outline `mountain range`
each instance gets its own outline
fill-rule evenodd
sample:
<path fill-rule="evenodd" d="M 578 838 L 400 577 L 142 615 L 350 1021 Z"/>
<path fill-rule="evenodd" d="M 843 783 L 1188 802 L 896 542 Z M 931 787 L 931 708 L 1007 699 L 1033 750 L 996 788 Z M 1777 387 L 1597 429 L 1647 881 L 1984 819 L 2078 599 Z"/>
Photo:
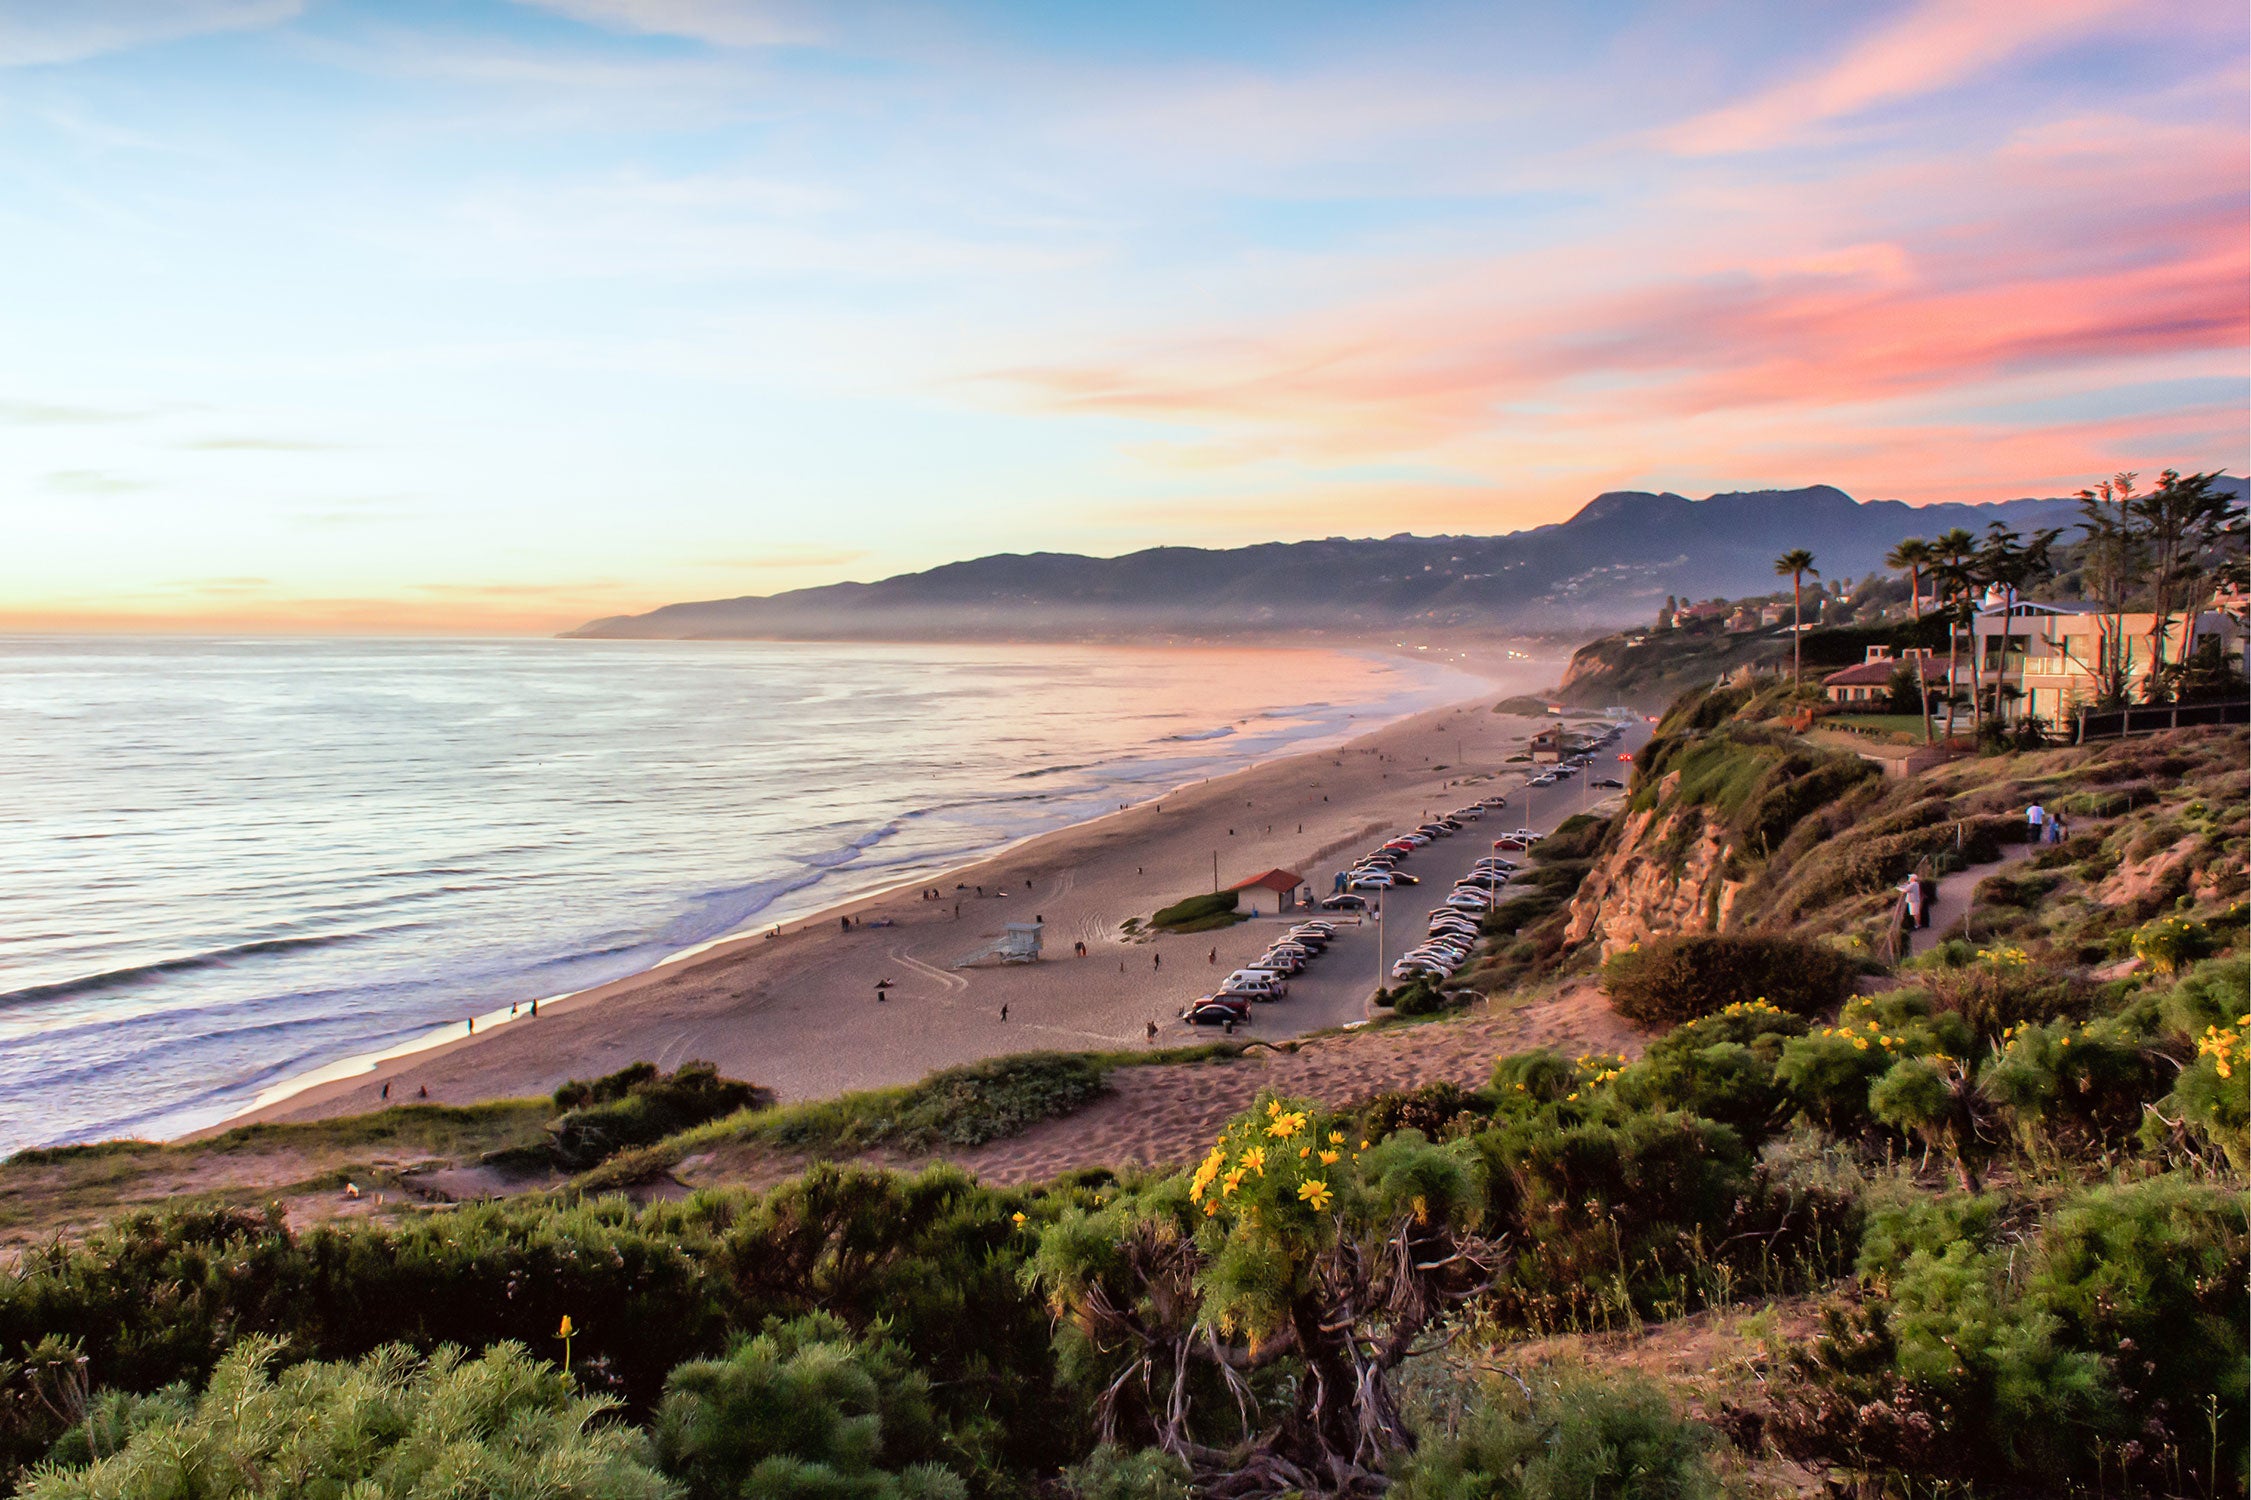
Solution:
<path fill-rule="evenodd" d="M 1899 540 L 1999 522 L 2020 531 L 2075 525 L 2080 515 L 2075 499 L 2027 499 L 1981 504 L 1860 501 L 1832 486 L 1722 493 L 1697 501 L 1675 493 L 1613 492 L 1599 495 L 1566 521 L 1495 536 L 1343 538 L 1220 549 L 1160 547 L 1111 558 L 1059 553 L 998 554 L 868 583 L 842 583 L 775 594 L 667 605 L 647 613 L 596 620 L 567 634 L 580 637 L 942 640 L 1247 637 L 1281 629 L 1339 637 L 1430 628 L 1487 632 L 1576 633 L 1649 619 L 1667 595 L 1698 598 L 1768 593 L 1775 590 L 1774 557 L 1795 546 L 1809 549 L 1827 579 L 1864 576 Z"/>

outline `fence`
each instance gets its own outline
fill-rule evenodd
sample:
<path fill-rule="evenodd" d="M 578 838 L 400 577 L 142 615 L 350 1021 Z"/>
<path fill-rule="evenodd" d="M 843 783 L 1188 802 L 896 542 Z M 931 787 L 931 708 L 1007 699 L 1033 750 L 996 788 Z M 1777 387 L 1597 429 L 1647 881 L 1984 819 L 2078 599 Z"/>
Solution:
<path fill-rule="evenodd" d="M 2251 724 L 2251 701 L 2242 702 L 2144 706 L 2108 711 L 2082 710 L 2077 716 L 2074 744 L 2082 744 L 2090 740 L 2156 732 L 2194 726 Z"/>

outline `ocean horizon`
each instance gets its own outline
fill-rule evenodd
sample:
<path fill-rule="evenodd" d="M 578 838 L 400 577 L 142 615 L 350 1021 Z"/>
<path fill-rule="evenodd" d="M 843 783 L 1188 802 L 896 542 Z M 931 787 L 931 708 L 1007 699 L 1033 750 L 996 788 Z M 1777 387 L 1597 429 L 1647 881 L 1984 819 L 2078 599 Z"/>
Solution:
<path fill-rule="evenodd" d="M 279 1084 L 348 1058 L 411 1045 L 437 1028 L 632 975 L 688 949 L 938 872 L 1194 780 L 1344 739 L 1490 686 L 1446 664 L 1357 650 L 610 641 L 23 637 L 0 640 L 0 1149 L 182 1133 L 230 1117 Z"/>

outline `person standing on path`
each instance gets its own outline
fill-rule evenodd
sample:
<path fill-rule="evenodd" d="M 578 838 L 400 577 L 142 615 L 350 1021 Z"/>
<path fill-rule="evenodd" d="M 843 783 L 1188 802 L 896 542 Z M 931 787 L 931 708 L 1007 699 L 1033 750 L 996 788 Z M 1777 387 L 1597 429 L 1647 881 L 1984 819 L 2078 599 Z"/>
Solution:
<path fill-rule="evenodd" d="M 2042 805 L 2035 801 L 2029 805 L 2027 810 L 2028 842 L 2035 845 L 2042 843 L 2045 830 L 2046 814 Z"/>
<path fill-rule="evenodd" d="M 1000 1019 L 1004 1024 L 1008 1018 L 1009 1005 L 1005 1002 L 1000 1009 Z"/>

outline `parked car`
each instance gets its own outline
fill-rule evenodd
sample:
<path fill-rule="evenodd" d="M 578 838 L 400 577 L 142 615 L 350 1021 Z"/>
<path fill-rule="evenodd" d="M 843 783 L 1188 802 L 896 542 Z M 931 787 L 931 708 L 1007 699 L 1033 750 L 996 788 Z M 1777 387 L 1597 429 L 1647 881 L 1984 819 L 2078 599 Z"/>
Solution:
<path fill-rule="evenodd" d="M 1541 839 L 1542 835 L 1528 828 L 1520 828 L 1513 831 L 1510 837 L 1523 844 L 1528 845 L 1536 843 Z"/>
<path fill-rule="evenodd" d="M 1365 898 L 1355 894 L 1343 893 L 1324 898 L 1318 903 L 1321 909 L 1331 911 L 1348 911 L 1359 912 L 1367 910 L 1369 904 Z"/>
<path fill-rule="evenodd" d="M 1455 882 L 1455 889 L 1473 888 L 1480 891 L 1496 891 L 1508 884 L 1508 878 L 1505 874 L 1476 872 L 1465 876 Z"/>
<path fill-rule="evenodd" d="M 1478 805 L 1484 808 L 1496 810 L 1508 807 L 1508 799 L 1504 796 L 1497 795 L 1481 799 Z"/>
<path fill-rule="evenodd" d="M 1222 999 L 1214 999 L 1192 1005 L 1182 1012 L 1182 1020 L 1191 1025 L 1224 1025 L 1247 1024 L 1250 1018 L 1248 1006 L 1239 1009 Z"/>
<path fill-rule="evenodd" d="M 1250 999 L 1280 999 L 1286 992 L 1287 976 L 1272 970 L 1254 967 L 1233 971 L 1218 989 L 1221 997 L 1238 996 Z"/>
<path fill-rule="evenodd" d="M 1442 900 L 1443 905 L 1459 910 L 1485 912 L 1492 904 L 1488 897 L 1465 891 L 1454 891 Z"/>
<path fill-rule="evenodd" d="M 1542 773 L 1534 777 L 1528 784 L 1533 787 L 1547 787 L 1557 784 L 1558 778 L 1554 773 Z"/>
<path fill-rule="evenodd" d="M 1394 876 L 1387 872 L 1369 870 L 1354 872 L 1346 882 L 1349 890 L 1379 890 L 1391 888 L 1395 882 Z"/>
<path fill-rule="evenodd" d="M 1590 787 L 1609 789 L 1623 789 L 1625 783 L 1615 778 L 1604 777 L 1591 779 L 1589 783 Z"/>
<path fill-rule="evenodd" d="M 1476 862 L 1472 869 L 1502 873 L 1513 873 L 1521 867 L 1515 862 L 1499 856 L 1483 858 Z"/>

